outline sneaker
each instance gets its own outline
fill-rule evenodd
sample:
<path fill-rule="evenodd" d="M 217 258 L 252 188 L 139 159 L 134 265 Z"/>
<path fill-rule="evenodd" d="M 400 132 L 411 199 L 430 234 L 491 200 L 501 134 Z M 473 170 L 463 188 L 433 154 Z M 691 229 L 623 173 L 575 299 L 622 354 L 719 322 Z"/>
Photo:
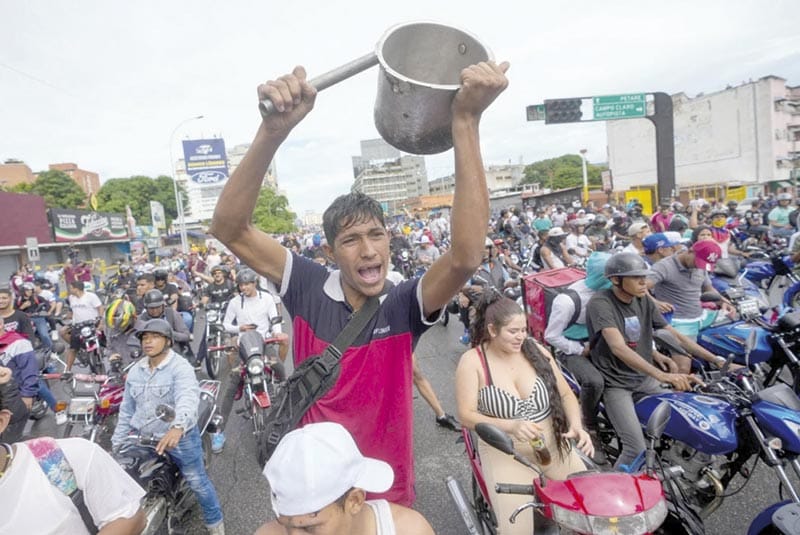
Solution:
<path fill-rule="evenodd" d="M 68 419 L 67 415 L 65 411 L 59 411 L 55 413 L 55 419 L 56 425 L 62 425 L 66 423 Z"/>
<path fill-rule="evenodd" d="M 465 345 L 469 345 L 470 341 L 470 336 L 467 330 L 464 333 L 459 339 L 460 342 Z"/>
<path fill-rule="evenodd" d="M 212 453 L 221 453 L 224 447 L 225 441 L 226 440 L 223 432 L 219 432 L 211 434 Z"/>
<path fill-rule="evenodd" d="M 456 418 L 449 414 L 445 413 L 445 414 L 435 419 L 437 424 L 441 427 L 449 429 L 457 432 L 461 432 L 461 428 L 460 424 Z"/>
<path fill-rule="evenodd" d="M 209 535 L 225 535 L 224 523 L 221 520 L 219 523 L 213 526 L 206 526 L 208 531 Z"/>

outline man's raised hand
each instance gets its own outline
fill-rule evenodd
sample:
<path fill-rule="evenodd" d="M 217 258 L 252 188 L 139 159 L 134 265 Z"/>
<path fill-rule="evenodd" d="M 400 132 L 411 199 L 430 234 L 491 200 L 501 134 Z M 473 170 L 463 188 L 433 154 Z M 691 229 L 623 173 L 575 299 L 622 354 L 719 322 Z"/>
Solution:
<path fill-rule="evenodd" d="M 302 66 L 298 66 L 290 73 L 260 85 L 257 90 L 259 101 L 267 99 L 272 102 L 275 110 L 262 120 L 269 133 L 285 136 L 313 109 L 317 90 L 306 81 L 306 70 Z"/>

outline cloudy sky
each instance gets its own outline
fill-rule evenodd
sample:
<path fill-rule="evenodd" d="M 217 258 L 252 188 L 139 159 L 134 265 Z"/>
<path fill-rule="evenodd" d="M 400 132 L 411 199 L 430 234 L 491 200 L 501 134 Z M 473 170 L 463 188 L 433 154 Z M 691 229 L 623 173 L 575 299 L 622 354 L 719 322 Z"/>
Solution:
<path fill-rule="evenodd" d="M 0 159 L 19 158 L 35 171 L 46 169 L 48 163 L 69 161 L 100 173 L 101 180 L 134 175 L 170 174 L 170 144 L 178 158 L 181 138 L 221 135 L 228 146 L 250 142 L 259 122 L 255 89 L 260 82 L 279 76 L 301 63 L 314 76 L 371 51 L 383 33 L 395 23 L 427 19 L 470 30 L 488 46 L 498 60 L 510 60 L 510 86 L 484 115 L 481 130 L 485 164 L 526 163 L 587 148 L 589 161 L 606 161 L 604 123 L 547 126 L 525 121 L 525 106 L 551 98 L 654 91 L 706 93 L 770 74 L 785 77 L 790 85 L 800 85 L 800 42 L 796 0 L 675 2 L 619 1 L 538 1 L 406 0 L 394 2 L 352 0 L 291 2 L 186 0 L 122 2 L 114 1 L 0 0 Z M 334 196 L 349 190 L 352 181 L 351 156 L 360 153 L 359 140 L 378 137 L 372 118 L 378 71 L 374 68 L 319 94 L 315 109 L 293 133 L 276 157 L 279 186 L 287 193 L 294 211 L 323 210 Z M 452 173 L 452 151 L 427 159 L 428 177 L 434 178 Z M 185 124 L 172 133 L 185 119 L 201 114 L 205 118 Z"/>

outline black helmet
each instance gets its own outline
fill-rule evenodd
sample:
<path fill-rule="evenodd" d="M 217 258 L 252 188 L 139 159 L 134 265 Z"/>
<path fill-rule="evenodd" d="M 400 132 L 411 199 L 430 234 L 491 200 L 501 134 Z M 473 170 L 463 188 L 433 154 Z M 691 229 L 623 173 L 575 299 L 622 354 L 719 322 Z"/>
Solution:
<path fill-rule="evenodd" d="M 158 318 L 156 319 L 151 319 L 138 326 L 136 336 L 140 341 L 145 333 L 156 333 L 168 339 L 171 344 L 173 340 L 173 332 L 169 323 L 163 319 Z"/>
<path fill-rule="evenodd" d="M 126 264 L 121 264 L 118 269 L 119 274 L 126 274 L 131 272 L 132 270 L 130 265 Z"/>
<path fill-rule="evenodd" d="M 614 276 L 623 277 L 639 277 L 648 275 L 650 271 L 647 265 L 640 255 L 628 252 L 621 252 L 613 255 L 607 261 L 604 269 L 604 273 L 607 279 Z"/>
<path fill-rule="evenodd" d="M 730 208 L 734 208 L 738 206 L 738 205 L 737 201 L 733 200 L 729 201 L 728 200 L 727 206 Z"/>
<path fill-rule="evenodd" d="M 238 273 L 236 277 L 236 284 L 251 283 L 256 282 L 259 276 L 251 269 L 245 268 Z"/>
<path fill-rule="evenodd" d="M 226 277 L 230 274 L 230 270 L 227 265 L 221 264 L 217 264 L 209 271 L 212 275 L 217 271 L 221 271 Z"/>
<path fill-rule="evenodd" d="M 607 222 L 607 220 L 606 216 L 602 215 L 598 215 L 594 218 L 593 225 L 598 226 L 606 226 Z"/>
<path fill-rule="evenodd" d="M 163 295 L 161 291 L 157 289 L 151 289 L 144 294 L 143 301 L 146 308 L 162 306 L 165 304 Z"/>
<path fill-rule="evenodd" d="M 165 269 L 161 268 L 154 270 L 154 276 L 155 280 L 167 281 L 168 277 L 168 271 Z"/>

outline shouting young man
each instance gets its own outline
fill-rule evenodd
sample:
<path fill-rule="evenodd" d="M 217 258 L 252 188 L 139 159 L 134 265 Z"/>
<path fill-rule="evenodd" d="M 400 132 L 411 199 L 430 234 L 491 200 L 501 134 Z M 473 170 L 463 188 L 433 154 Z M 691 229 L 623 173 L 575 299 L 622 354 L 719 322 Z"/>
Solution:
<path fill-rule="evenodd" d="M 287 251 L 281 244 L 251 225 L 251 218 L 266 169 L 278 148 L 292 129 L 312 110 L 317 92 L 307 82 L 304 68 L 258 87 L 259 99 L 271 99 L 277 111 L 263 120 L 250 149 L 222 191 L 212 222 L 211 233 L 248 265 L 275 284 L 293 321 L 293 352 L 296 365 L 312 356 L 321 354 L 369 297 L 380 296 L 380 309 L 341 359 L 341 372 L 336 384 L 307 412 L 301 424 L 324 421 L 338 422 L 351 432 L 364 455 L 386 460 L 396 474 L 392 487 L 380 497 L 405 506 L 414 502 L 412 411 L 412 343 L 438 318 L 443 308 L 480 265 L 486 224 L 489 219 L 488 197 L 479 144 L 479 124 L 482 113 L 506 87 L 507 62 L 499 65 L 489 62 L 470 66 L 461 72 L 461 87 L 452 100 L 452 135 L 454 148 L 456 184 L 452 214 L 452 248 L 435 262 L 421 279 L 413 279 L 392 287 L 385 282 L 390 258 L 389 240 L 380 203 L 358 191 L 338 197 L 324 214 L 325 251 L 340 269 L 331 273 L 313 261 Z"/>

